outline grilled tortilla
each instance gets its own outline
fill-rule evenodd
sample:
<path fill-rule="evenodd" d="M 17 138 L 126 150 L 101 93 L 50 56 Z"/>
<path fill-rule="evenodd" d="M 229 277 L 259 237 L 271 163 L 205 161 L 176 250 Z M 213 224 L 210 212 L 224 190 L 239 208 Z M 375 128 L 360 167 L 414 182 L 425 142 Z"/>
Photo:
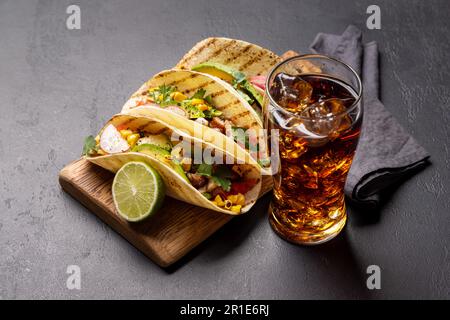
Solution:
<path fill-rule="evenodd" d="M 185 202 L 227 214 L 235 215 L 247 212 L 256 201 L 261 187 L 261 175 L 260 170 L 257 166 L 246 163 L 239 163 L 231 154 L 221 152 L 218 148 L 211 144 L 192 137 L 175 127 L 159 120 L 120 114 L 113 117 L 100 132 L 96 139 L 96 145 L 85 151 L 86 159 L 91 162 L 113 172 L 117 172 L 125 163 L 132 161 L 139 161 L 146 162 L 158 171 L 165 182 L 167 195 Z M 222 159 L 227 158 L 227 164 L 215 164 L 209 165 L 205 163 L 196 164 L 192 154 L 188 156 L 182 153 L 184 142 L 191 146 L 195 143 L 197 148 L 201 148 L 202 154 L 209 153 Z M 181 137 L 175 141 L 173 137 Z"/>
<path fill-rule="evenodd" d="M 272 52 L 259 46 L 244 41 L 225 38 L 208 38 L 195 45 L 182 59 L 174 68 L 192 70 L 209 74 L 219 78 L 229 83 L 238 94 L 246 100 L 260 117 L 262 113 L 265 81 L 265 77 L 275 65 L 281 61 L 282 59 Z"/>
<path fill-rule="evenodd" d="M 143 85 L 125 104 L 122 109 L 122 113 L 137 116 L 143 116 L 160 120 L 173 125 L 192 136 L 214 144 L 222 150 L 226 150 L 242 161 L 255 164 L 257 159 L 263 168 L 268 165 L 268 161 L 262 129 L 262 122 L 256 113 L 240 95 L 227 83 L 215 77 L 202 73 L 186 70 L 166 70 L 157 74 Z M 252 159 L 249 152 L 250 145 L 246 143 L 235 143 L 236 137 L 232 131 L 237 128 L 244 130 L 251 129 L 260 137 L 256 149 L 261 152 L 251 152 Z M 205 118 L 198 115 L 198 109 L 193 118 L 191 110 L 192 97 L 200 92 L 202 92 L 202 103 L 208 104 L 209 111 L 219 115 Z M 179 95 L 187 99 L 174 101 Z M 224 125 L 220 128 L 215 122 L 221 121 Z M 264 157 L 267 161 L 261 161 Z M 164 94 L 159 93 L 164 90 Z"/>
<path fill-rule="evenodd" d="M 281 62 L 281 58 L 274 53 L 257 45 L 249 43 L 244 41 L 226 38 L 216 37 L 212 37 L 204 40 L 196 44 L 180 61 L 175 68 L 189 70 L 195 66 L 205 62 L 213 62 L 222 64 L 230 67 L 244 73 L 248 77 L 266 75 L 277 63 Z"/>

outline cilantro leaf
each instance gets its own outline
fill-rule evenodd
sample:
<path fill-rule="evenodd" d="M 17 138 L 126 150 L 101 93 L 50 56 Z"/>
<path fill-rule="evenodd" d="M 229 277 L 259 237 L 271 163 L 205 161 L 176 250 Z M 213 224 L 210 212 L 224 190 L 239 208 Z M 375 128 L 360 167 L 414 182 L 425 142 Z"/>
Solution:
<path fill-rule="evenodd" d="M 204 89 L 200 89 L 190 98 L 193 99 L 203 99 L 206 92 L 206 90 Z"/>
<path fill-rule="evenodd" d="M 89 135 L 89 136 L 85 138 L 84 143 L 82 155 L 88 156 L 96 153 L 98 150 L 95 139 L 92 135 Z"/>
<path fill-rule="evenodd" d="M 212 175 L 212 165 L 210 164 L 202 163 L 204 164 L 200 164 L 198 168 L 196 173 L 202 175 L 211 177 Z"/>
<path fill-rule="evenodd" d="M 176 87 L 172 86 L 167 86 L 164 84 L 152 91 L 148 92 L 153 101 L 163 107 L 171 105 L 176 105 L 177 103 L 176 101 L 172 99 L 171 94 L 172 93 L 176 91 Z"/>
<path fill-rule="evenodd" d="M 198 109 L 197 107 L 190 104 L 190 100 L 189 103 L 182 103 L 182 108 L 187 112 L 190 119 L 204 118 L 205 116 L 204 112 Z"/>
<path fill-rule="evenodd" d="M 204 163 L 199 165 L 196 172 L 197 174 L 209 177 L 219 186 L 221 187 L 226 191 L 230 191 L 231 186 L 231 182 L 229 178 L 233 177 L 233 172 L 228 167 L 223 165 L 215 167 L 213 173 L 213 165 Z"/>
<path fill-rule="evenodd" d="M 231 186 L 231 182 L 229 178 L 231 178 L 233 174 L 231 170 L 226 166 L 217 166 L 213 173 L 213 165 L 204 163 L 199 165 L 196 172 L 197 174 L 209 177 L 219 186 L 221 187 L 226 191 L 230 191 Z"/>
<path fill-rule="evenodd" d="M 233 175 L 233 173 L 231 169 L 227 166 L 223 165 L 219 166 L 216 166 L 212 177 L 213 181 L 220 186 L 226 191 L 230 191 L 231 186 L 231 182 L 230 179 Z"/>
<path fill-rule="evenodd" d="M 246 134 L 246 130 L 245 128 L 237 127 L 233 127 L 235 126 L 231 127 L 231 131 L 232 137 L 234 141 L 241 144 L 245 146 L 245 148 L 251 151 L 258 151 L 259 149 L 259 145 L 257 144 L 250 144 L 250 138 L 248 134 Z"/>
<path fill-rule="evenodd" d="M 234 175 L 231 169 L 227 166 L 223 165 L 220 165 L 216 167 L 213 175 L 217 177 L 224 178 L 230 178 Z"/>
<path fill-rule="evenodd" d="M 211 95 L 209 95 L 203 98 L 208 104 L 212 106 L 213 104 L 212 98 Z"/>
<path fill-rule="evenodd" d="M 216 167 L 212 178 L 215 183 L 219 185 L 226 191 L 230 191 L 231 185 L 230 177 L 231 179 L 234 175 L 231 169 L 227 166 L 223 165 Z"/>
<path fill-rule="evenodd" d="M 214 182 L 218 185 L 223 188 L 223 190 L 227 192 L 230 191 L 231 187 L 231 181 L 228 179 L 223 178 L 214 176 L 212 178 Z"/>
<path fill-rule="evenodd" d="M 221 116 L 222 115 L 222 111 L 212 108 L 204 111 L 203 110 L 204 116 L 204 117 L 210 119 L 217 116 Z"/>
<path fill-rule="evenodd" d="M 212 197 L 211 193 L 205 192 L 201 194 L 207 199 L 210 200 Z"/>

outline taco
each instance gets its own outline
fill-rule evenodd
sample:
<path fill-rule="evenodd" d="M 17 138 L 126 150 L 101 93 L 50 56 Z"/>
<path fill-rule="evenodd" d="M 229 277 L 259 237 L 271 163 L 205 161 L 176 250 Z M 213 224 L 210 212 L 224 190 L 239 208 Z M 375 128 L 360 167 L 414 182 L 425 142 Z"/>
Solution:
<path fill-rule="evenodd" d="M 127 101 L 122 109 L 122 113 L 159 119 L 188 132 L 189 135 L 212 143 L 221 149 L 232 152 L 234 156 L 247 162 L 253 162 L 258 161 L 261 167 L 267 167 L 269 163 L 262 128 L 262 122 L 257 114 L 240 95 L 238 95 L 230 85 L 210 75 L 186 70 L 165 70 L 156 75 L 148 81 Z M 249 159 L 249 154 L 255 160 Z"/>
<path fill-rule="evenodd" d="M 235 90 L 258 112 L 263 108 L 263 99 L 266 76 L 273 67 L 282 60 L 279 56 L 268 50 L 254 44 L 239 40 L 224 38 L 214 37 L 205 39 L 194 46 L 180 61 L 175 68 L 185 70 L 192 70 L 212 75 L 221 79 L 232 85 Z"/>
<path fill-rule="evenodd" d="M 249 210 L 256 201 L 261 187 L 261 174 L 258 166 L 240 162 L 231 155 L 223 152 L 215 146 L 190 136 L 183 132 L 163 122 L 145 117 L 140 117 L 120 114 L 115 116 L 109 121 L 95 138 L 91 137 L 86 140 L 83 152 L 87 160 L 112 172 L 116 172 L 126 163 L 132 161 L 139 161 L 146 162 L 159 172 L 165 183 L 167 195 L 192 204 L 224 213 L 234 215 L 244 213 Z"/>

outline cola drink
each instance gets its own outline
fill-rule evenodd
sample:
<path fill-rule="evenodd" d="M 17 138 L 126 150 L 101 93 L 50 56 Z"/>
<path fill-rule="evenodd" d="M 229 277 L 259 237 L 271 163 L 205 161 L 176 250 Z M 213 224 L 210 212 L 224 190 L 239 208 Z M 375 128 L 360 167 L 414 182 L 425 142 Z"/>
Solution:
<path fill-rule="evenodd" d="M 277 233 L 289 241 L 306 244 L 320 243 L 329 239 L 339 232 L 345 224 L 346 219 L 344 195 L 344 186 L 355 152 L 360 134 L 362 119 L 362 110 L 359 106 L 359 96 L 353 87 L 339 78 L 321 74 L 310 74 L 292 75 L 281 72 L 274 76 L 269 92 L 274 103 L 268 106 L 268 130 L 274 134 L 278 134 L 279 145 L 278 147 L 279 165 L 274 176 L 274 195 L 270 210 L 270 223 Z"/>

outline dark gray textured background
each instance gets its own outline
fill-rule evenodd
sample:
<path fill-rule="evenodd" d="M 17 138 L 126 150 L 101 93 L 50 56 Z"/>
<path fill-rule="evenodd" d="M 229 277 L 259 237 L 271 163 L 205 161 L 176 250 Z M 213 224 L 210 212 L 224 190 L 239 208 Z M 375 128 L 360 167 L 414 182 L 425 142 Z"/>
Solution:
<path fill-rule="evenodd" d="M 448 1 L 375 1 L 382 9 L 382 30 L 369 31 L 365 28 L 366 8 L 373 1 L 167 1 L 0 1 L 0 299 L 15 298 L 285 298 L 450 298 L 449 137 L 449 93 L 450 11 Z M 281 53 L 289 49 L 305 52 L 318 31 L 341 33 L 350 22 L 363 29 L 366 40 L 377 40 L 381 49 L 382 99 L 385 105 L 398 119 L 431 153 L 432 165 L 397 187 L 387 191 L 385 205 L 376 213 L 350 207 L 348 226 L 343 234 L 329 243 L 316 247 L 298 247 L 285 242 L 273 234 L 265 218 L 269 197 L 262 199 L 249 214 L 236 218 L 174 267 L 162 270 L 59 188 L 56 175 L 64 165 L 79 156 L 84 136 L 96 132 L 138 86 L 157 71 L 174 65 L 184 53 L 198 41 L 209 36 L 225 36 L 247 40 Z M 366 289 L 366 267 L 373 263 L 382 268 L 382 289 L 374 292 Z M 65 25 L 67 4 L 78 3 L 81 8 L 81 30 L 68 31 Z M 66 287 L 66 267 L 71 264 L 80 265 L 82 274 L 82 290 L 69 291 Z"/>

